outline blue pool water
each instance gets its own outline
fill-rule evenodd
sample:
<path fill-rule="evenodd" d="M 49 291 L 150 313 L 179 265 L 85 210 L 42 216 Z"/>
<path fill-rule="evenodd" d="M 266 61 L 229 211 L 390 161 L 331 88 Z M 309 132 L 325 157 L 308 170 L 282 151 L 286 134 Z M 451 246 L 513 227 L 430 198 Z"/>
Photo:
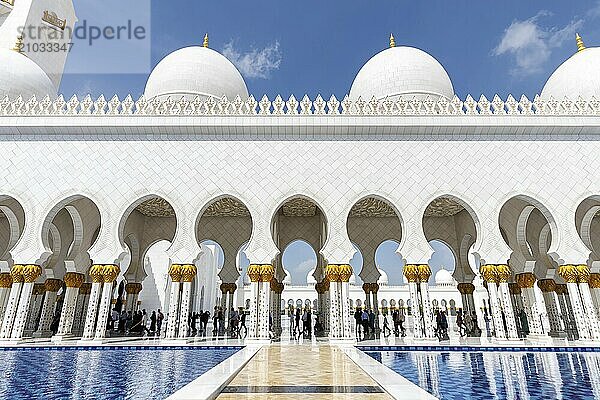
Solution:
<path fill-rule="evenodd" d="M 600 354 L 596 352 L 592 353 L 562 353 L 542 352 L 528 353 L 512 352 L 508 353 L 496 352 L 416 352 L 394 351 L 366 351 L 367 354 L 440 399 L 475 399 L 526 399 L 537 400 L 562 399 L 566 400 L 593 399 L 600 399 Z"/>
<path fill-rule="evenodd" d="M 166 349 L 120 349 L 116 348 L 104 349 L 66 349 L 21 349 L 0 351 L 0 399 L 164 399 L 211 368 L 235 353 L 239 348 L 213 349 L 209 348 Z"/>

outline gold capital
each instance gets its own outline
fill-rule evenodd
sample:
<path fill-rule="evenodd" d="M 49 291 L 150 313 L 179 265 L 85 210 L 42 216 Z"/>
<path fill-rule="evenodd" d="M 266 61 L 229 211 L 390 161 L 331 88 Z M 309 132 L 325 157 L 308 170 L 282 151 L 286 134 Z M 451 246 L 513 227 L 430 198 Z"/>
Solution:
<path fill-rule="evenodd" d="M 270 264 L 251 264 L 248 269 L 247 273 L 250 278 L 252 282 L 270 282 L 273 276 L 275 271 L 274 267 Z"/>
<path fill-rule="evenodd" d="M 141 292 L 142 288 L 142 284 L 138 282 L 130 282 L 125 285 L 125 290 L 127 294 L 138 294 Z"/>
<path fill-rule="evenodd" d="M 62 281 L 58 279 L 49 278 L 44 282 L 45 290 L 45 291 L 52 292 L 57 292 L 62 286 Z"/>
<path fill-rule="evenodd" d="M 197 273 L 197 269 L 195 265 L 191 264 L 182 264 L 184 265 L 180 265 L 181 275 L 181 281 L 184 282 L 192 282 Z"/>
<path fill-rule="evenodd" d="M 169 269 L 168 273 L 171 278 L 172 282 L 180 282 L 182 277 L 182 274 L 181 265 L 177 264 L 172 264 Z"/>
<path fill-rule="evenodd" d="M 521 273 L 516 275 L 515 278 L 516 282 L 520 288 L 533 288 L 534 284 L 535 284 L 536 278 L 534 274 L 529 272 L 525 273 Z"/>
<path fill-rule="evenodd" d="M 23 277 L 23 281 L 26 283 L 31 283 L 35 281 L 42 273 L 42 269 L 39 265 L 29 264 L 27 265 L 22 265 L 21 273 Z"/>
<path fill-rule="evenodd" d="M 546 293 L 555 291 L 557 286 L 556 282 L 552 279 L 543 279 L 538 281 L 538 286 L 542 292 Z"/>
<path fill-rule="evenodd" d="M 590 288 L 595 289 L 596 289 L 600 288 L 600 273 L 591 273 L 589 276 L 589 284 Z"/>
<path fill-rule="evenodd" d="M 6 273 L 0 273 L 0 288 L 10 288 L 12 285 L 13 280 L 10 273 L 4 272 Z"/>
<path fill-rule="evenodd" d="M 120 272 L 120 268 L 116 265 L 110 264 L 106 264 L 108 265 L 103 265 L 102 268 L 103 279 L 105 283 L 111 283 L 115 281 L 118 276 Z"/>
<path fill-rule="evenodd" d="M 459 283 L 457 286 L 457 288 L 461 294 L 473 294 L 475 289 L 475 286 L 471 283 Z"/>
<path fill-rule="evenodd" d="M 588 271 L 587 274 L 589 277 L 589 270 L 587 265 L 573 265 L 569 264 L 567 265 L 562 265 L 558 267 L 557 273 L 568 283 L 578 283 L 580 279 L 580 274 L 586 270 Z"/>
<path fill-rule="evenodd" d="M 83 274 L 71 272 L 67 272 L 69 273 L 66 273 L 63 279 L 65 283 L 66 287 L 76 288 L 80 288 L 82 284 L 83 284 L 85 280 L 85 276 Z"/>
<path fill-rule="evenodd" d="M 409 283 L 415 283 L 419 281 L 419 265 L 413 264 L 406 264 L 403 268 L 403 272 Z"/>
<path fill-rule="evenodd" d="M 82 295 L 89 295 L 91 292 L 91 286 L 92 284 L 88 282 L 89 283 L 83 283 L 79 289 L 79 294 Z"/>

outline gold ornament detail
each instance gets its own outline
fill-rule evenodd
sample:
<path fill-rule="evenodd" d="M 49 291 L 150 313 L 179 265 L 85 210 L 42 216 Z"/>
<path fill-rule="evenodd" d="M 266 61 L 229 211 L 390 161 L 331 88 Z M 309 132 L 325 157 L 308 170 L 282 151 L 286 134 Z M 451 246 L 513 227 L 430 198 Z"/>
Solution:
<path fill-rule="evenodd" d="M 419 281 L 419 265 L 411 264 L 406 264 L 403 269 L 404 276 L 406 277 L 409 283 L 415 283 Z"/>
<path fill-rule="evenodd" d="M 4 272 L 6 273 L 0 273 L 0 288 L 10 288 L 12 285 L 13 280 L 12 277 L 10 273 Z"/>
<path fill-rule="evenodd" d="M 89 271 L 89 275 L 92 280 L 93 283 L 101 283 L 104 281 L 103 270 L 103 265 L 92 265 Z"/>
<path fill-rule="evenodd" d="M 79 294 L 82 295 L 89 295 L 91 292 L 91 288 L 92 284 L 88 282 L 89 283 L 83 283 L 79 289 Z"/>
<path fill-rule="evenodd" d="M 510 293 L 514 295 L 518 295 L 521 294 L 521 287 L 516 283 L 510 283 L 508 284 Z"/>
<path fill-rule="evenodd" d="M 63 279 L 65 283 L 66 287 L 76 288 L 80 288 L 82 284 L 83 284 L 85 280 L 85 276 L 81 273 L 67 272 L 63 278 Z"/>
<path fill-rule="evenodd" d="M 283 292 L 284 288 L 284 287 L 283 283 L 278 282 L 274 277 L 270 282 L 270 290 L 277 294 L 281 294 Z"/>
<path fill-rule="evenodd" d="M 580 52 L 586 49 L 586 47 L 581 36 L 577 33 L 576 34 L 576 40 L 577 48 L 577 52 Z"/>
<path fill-rule="evenodd" d="M 43 283 L 34 283 L 33 289 L 32 292 L 33 295 L 41 295 L 45 293 L 46 291 L 45 284 Z"/>
<path fill-rule="evenodd" d="M 14 51 L 20 54 L 26 55 L 23 53 L 24 41 L 23 43 L 24 38 L 22 35 L 18 35 L 16 41 L 15 46 L 11 49 Z"/>
<path fill-rule="evenodd" d="M 125 285 L 125 289 L 126 293 L 132 295 L 136 295 L 140 293 L 142 289 L 142 284 L 138 282 L 130 282 Z"/>
<path fill-rule="evenodd" d="M 473 294 L 475 289 L 475 286 L 471 283 L 459 283 L 457 286 L 457 288 L 461 294 Z"/>
<path fill-rule="evenodd" d="M 62 281 L 58 279 L 48 278 L 44 283 L 45 289 L 46 291 L 51 292 L 57 292 L 62 286 Z"/>
<path fill-rule="evenodd" d="M 578 274 L 578 282 L 581 283 L 585 283 L 589 282 L 590 276 L 590 270 L 588 266 L 584 264 L 582 265 L 578 265 L 576 266 Z"/>
<path fill-rule="evenodd" d="M 352 275 L 353 271 L 351 266 L 346 264 L 329 264 L 325 266 L 325 275 L 328 281 L 333 282 L 349 282 L 349 280 Z"/>
<path fill-rule="evenodd" d="M 362 287 L 366 294 L 371 293 L 377 293 L 379 289 L 379 284 L 377 283 L 364 283 Z"/>
<path fill-rule="evenodd" d="M 431 275 L 431 270 L 428 264 L 420 264 L 422 265 L 418 265 L 418 273 L 419 281 L 422 283 L 426 283 L 428 282 Z"/>
<path fill-rule="evenodd" d="M 234 283 L 223 283 L 220 285 L 220 289 L 223 294 L 227 293 L 231 293 L 233 294 L 237 288 L 237 285 Z"/>
<path fill-rule="evenodd" d="M 536 281 L 536 278 L 534 274 L 529 272 L 525 272 L 527 273 L 521 273 L 516 275 L 515 278 L 516 282 L 520 288 L 533 288 Z"/>
<path fill-rule="evenodd" d="M 106 283 L 113 283 L 116 279 L 118 276 L 120 272 L 120 270 L 119 266 L 111 264 L 107 264 L 102 266 L 102 270 L 103 280 Z"/>
<path fill-rule="evenodd" d="M 562 277 L 567 283 L 578 283 L 579 279 L 579 275 L 578 266 L 576 265 L 560 265 L 557 271 L 558 275 Z"/>
<path fill-rule="evenodd" d="M 203 43 L 203 47 L 206 48 L 210 47 L 209 46 L 209 37 L 207 32 L 204 37 Z"/>
<path fill-rule="evenodd" d="M 509 266 L 505 264 L 488 264 L 480 266 L 480 272 L 484 279 L 488 283 L 496 283 L 496 284 L 509 282 L 512 274 Z"/>
<path fill-rule="evenodd" d="M 589 276 L 589 287 L 592 289 L 596 289 L 600 288 L 600 273 L 591 273 Z"/>
<path fill-rule="evenodd" d="M 509 266 L 504 264 L 496 265 L 496 269 L 499 283 L 505 283 L 510 281 L 511 277 L 512 274 Z"/>
<path fill-rule="evenodd" d="M 330 281 L 326 278 L 325 278 L 320 282 L 318 282 L 315 286 L 315 290 L 320 294 L 326 293 L 329 289 L 330 285 Z"/>
<path fill-rule="evenodd" d="M 394 34 L 390 34 L 390 39 L 389 44 L 391 49 L 392 48 L 396 46 L 395 39 L 393 35 Z"/>
<path fill-rule="evenodd" d="M 554 292 L 556 289 L 557 284 L 556 283 L 553 279 L 541 279 L 543 280 L 539 280 L 537 284 L 541 291 L 545 293 Z"/>
<path fill-rule="evenodd" d="M 38 265 L 33 264 L 29 264 L 27 265 L 21 265 L 21 273 L 23 277 L 23 281 L 26 283 L 33 283 L 42 273 L 42 268 Z M 13 279 L 14 281 L 14 276 Z"/>
<path fill-rule="evenodd" d="M 182 264 L 181 266 L 180 264 L 181 276 L 181 281 L 184 282 L 192 282 L 197 273 L 197 269 L 195 265 L 191 264 Z"/>
<path fill-rule="evenodd" d="M 558 295 L 567 295 L 568 293 L 568 286 L 565 284 L 556 284 L 556 286 L 555 290 Z"/>
<path fill-rule="evenodd" d="M 250 278 L 252 282 L 270 282 L 274 275 L 275 269 L 272 264 L 251 264 L 248 269 L 247 273 Z"/>
<path fill-rule="evenodd" d="M 168 272 L 172 282 L 181 282 L 182 276 L 182 274 L 181 265 L 177 264 L 172 264 L 169 268 Z"/>

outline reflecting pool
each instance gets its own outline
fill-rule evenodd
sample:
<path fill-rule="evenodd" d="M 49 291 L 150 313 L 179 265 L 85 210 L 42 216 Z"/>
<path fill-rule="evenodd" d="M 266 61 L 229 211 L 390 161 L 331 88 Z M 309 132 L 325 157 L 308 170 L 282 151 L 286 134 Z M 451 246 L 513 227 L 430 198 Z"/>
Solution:
<path fill-rule="evenodd" d="M 509 352 L 416 352 L 394 351 L 366 351 L 369 355 L 435 396 L 441 399 L 561 399 L 569 400 L 578 399 L 600 399 L 600 353 Z"/>
<path fill-rule="evenodd" d="M 119 348 L 85 349 L 62 348 L 58 349 L 0 349 L 0 398 L 7 399 L 164 399 L 211 368 L 235 353 L 240 348 L 179 348 L 173 349 L 157 347 L 153 349 Z"/>

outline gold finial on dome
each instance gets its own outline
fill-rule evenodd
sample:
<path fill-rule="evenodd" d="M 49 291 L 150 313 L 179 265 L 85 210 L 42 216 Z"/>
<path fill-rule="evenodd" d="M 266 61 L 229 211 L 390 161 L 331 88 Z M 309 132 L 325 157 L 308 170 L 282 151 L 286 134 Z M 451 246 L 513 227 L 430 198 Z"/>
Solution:
<path fill-rule="evenodd" d="M 390 48 L 392 48 L 396 46 L 395 39 L 392 33 L 390 35 Z"/>
<path fill-rule="evenodd" d="M 576 36 L 577 51 L 580 52 L 586 49 L 586 47 L 581 36 L 577 33 Z"/>
<path fill-rule="evenodd" d="M 18 35 L 16 41 L 14 48 L 12 50 L 17 52 L 21 54 L 23 54 L 22 50 L 24 46 L 23 39 L 24 39 L 22 35 Z"/>
<path fill-rule="evenodd" d="M 209 37 L 207 32 L 204 37 L 203 43 L 203 47 L 208 48 L 209 46 Z"/>

